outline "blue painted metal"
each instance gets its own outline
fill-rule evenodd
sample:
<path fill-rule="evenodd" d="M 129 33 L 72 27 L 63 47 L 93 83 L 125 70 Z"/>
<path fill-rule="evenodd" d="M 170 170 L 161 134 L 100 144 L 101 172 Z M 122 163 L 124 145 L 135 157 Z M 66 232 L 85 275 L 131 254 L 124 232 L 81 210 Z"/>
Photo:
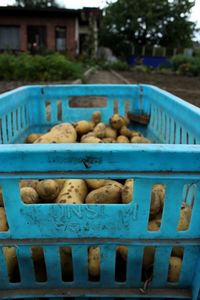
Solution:
<path fill-rule="evenodd" d="M 9 231 L 0 233 L 0 299 L 6 299 L 39 297 L 77 297 L 81 298 L 94 297 L 123 297 L 136 299 L 163 298 L 197 299 L 199 290 L 199 266 L 200 228 L 199 224 L 200 206 L 200 146 L 200 132 L 199 128 L 200 110 L 178 98 L 153 86 L 145 85 L 60 85 L 56 86 L 28 86 L 0 95 L 0 105 L 0 180 L 9 227 Z M 20 144 L 28 133 L 35 131 L 41 132 L 60 122 L 72 122 L 82 119 L 90 119 L 92 112 L 97 110 L 101 111 L 104 121 L 108 122 L 109 117 L 113 114 L 116 101 L 120 114 L 126 113 L 127 102 L 131 112 L 150 114 L 150 122 L 145 132 L 158 143 L 150 145 L 101 144 L 29 145 Z M 18 181 L 27 178 L 31 179 L 38 178 L 135 178 L 133 202 L 127 205 L 63 205 L 51 204 L 25 205 L 20 198 Z M 160 231 L 152 232 L 147 230 L 152 186 L 157 183 L 164 184 L 166 188 L 165 201 Z M 154 273 L 148 294 L 142 292 L 143 284 L 141 274 L 143 251 L 145 246 L 155 246 Z M 178 245 L 184 248 L 184 255 L 180 280 L 176 285 L 167 282 L 168 265 L 172 247 Z M 9 283 L 2 247 L 9 245 L 16 247 L 21 278 L 20 283 Z M 101 247 L 101 274 L 99 283 L 88 281 L 88 248 L 92 245 Z M 31 247 L 37 244 L 43 248 L 47 274 L 47 282 L 36 282 L 31 254 Z M 72 250 L 74 280 L 70 282 L 62 282 L 59 247 L 70 246 Z M 120 245 L 128 246 L 127 274 L 125 282 L 115 282 L 115 262 L 116 248 Z M 74 108 L 69 106 L 69 99 L 74 96 L 103 96 L 107 98 L 106 107 Z M 187 231 L 177 231 L 181 202 L 194 203 L 190 226 Z"/>
<path fill-rule="evenodd" d="M 128 64 L 131 66 L 136 65 L 138 62 L 138 60 L 144 64 L 144 65 L 152 67 L 159 67 L 161 65 L 170 65 L 170 62 L 168 58 L 163 56 L 140 56 L 132 55 L 130 56 L 129 56 L 127 60 L 128 60 Z"/>

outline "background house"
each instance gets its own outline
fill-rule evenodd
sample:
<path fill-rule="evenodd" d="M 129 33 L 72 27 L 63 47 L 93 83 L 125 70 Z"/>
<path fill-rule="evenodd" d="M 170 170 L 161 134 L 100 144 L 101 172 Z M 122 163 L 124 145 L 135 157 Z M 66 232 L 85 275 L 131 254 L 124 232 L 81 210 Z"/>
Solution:
<path fill-rule="evenodd" d="M 93 56 L 97 51 L 98 30 L 101 11 L 97 8 L 85 8 L 81 10 L 64 9 L 56 8 L 32 8 L 10 7 L 0 7 L 0 50 L 25 51 L 30 51 L 34 53 L 48 49 L 49 50 L 65 52 L 73 57 L 82 53 L 92 44 L 93 52 Z"/>

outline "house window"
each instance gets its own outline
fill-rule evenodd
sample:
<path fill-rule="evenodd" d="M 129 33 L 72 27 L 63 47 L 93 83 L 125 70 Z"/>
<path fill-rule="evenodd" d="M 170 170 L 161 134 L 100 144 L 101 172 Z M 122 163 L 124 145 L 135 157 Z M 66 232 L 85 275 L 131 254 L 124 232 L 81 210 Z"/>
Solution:
<path fill-rule="evenodd" d="M 63 27 L 57 26 L 55 30 L 55 40 L 56 50 L 59 51 L 65 51 L 66 49 L 66 27 Z"/>
<path fill-rule="evenodd" d="M 27 29 L 27 33 L 28 39 L 27 37 L 28 43 L 28 47 L 27 47 L 29 51 L 36 52 L 39 50 L 43 50 L 46 49 L 46 26 L 28 26 Z"/>
<path fill-rule="evenodd" d="M 20 50 L 20 30 L 19 26 L 0 26 L 0 50 Z"/>

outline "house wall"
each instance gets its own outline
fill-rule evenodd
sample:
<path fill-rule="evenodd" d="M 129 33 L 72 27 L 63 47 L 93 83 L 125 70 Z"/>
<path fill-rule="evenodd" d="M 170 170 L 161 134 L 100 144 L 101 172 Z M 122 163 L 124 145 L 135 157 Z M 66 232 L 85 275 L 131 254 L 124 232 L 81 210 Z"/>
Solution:
<path fill-rule="evenodd" d="M 64 17 L 60 18 L 56 17 L 57 18 L 52 18 L 48 17 L 38 18 L 34 16 L 30 17 L 20 16 L 21 17 L 7 16 L 5 15 L 0 17 L 0 26 L 20 26 L 20 51 L 27 51 L 27 25 L 38 26 L 46 26 L 47 34 L 47 48 L 51 50 L 55 50 L 55 30 L 56 26 L 66 26 L 66 40 L 67 52 L 69 55 L 74 57 L 76 54 L 77 43 L 76 30 L 76 18 L 72 16 Z"/>

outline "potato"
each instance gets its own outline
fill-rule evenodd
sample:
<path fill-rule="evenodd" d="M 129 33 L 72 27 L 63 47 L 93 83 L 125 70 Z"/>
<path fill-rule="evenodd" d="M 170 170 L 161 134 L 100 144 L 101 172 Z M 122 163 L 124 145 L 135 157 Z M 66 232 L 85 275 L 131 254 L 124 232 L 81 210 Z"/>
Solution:
<path fill-rule="evenodd" d="M 171 282 L 177 282 L 179 279 L 182 263 L 182 261 L 180 257 L 172 257 L 174 256 L 170 257 L 169 267 L 168 276 L 168 281 Z"/>
<path fill-rule="evenodd" d="M 151 231 L 159 231 L 160 230 L 161 220 L 160 219 L 157 219 L 149 221 L 148 226 L 148 230 Z"/>
<path fill-rule="evenodd" d="M 144 137 L 140 136 L 135 136 L 131 138 L 131 143 L 144 144 L 148 144 L 152 143 L 150 140 Z"/>
<path fill-rule="evenodd" d="M 90 144 L 95 143 L 102 143 L 102 140 L 94 136 L 89 136 L 81 140 L 81 143 L 92 143 Z"/>
<path fill-rule="evenodd" d="M 20 189 L 20 193 L 22 201 L 27 204 L 34 204 L 39 203 L 39 196 L 35 189 L 34 189 L 31 187 L 24 187 Z"/>
<path fill-rule="evenodd" d="M 118 186 L 114 184 L 109 184 L 111 185 L 106 185 L 102 187 L 92 191 L 87 195 L 85 202 L 89 204 L 91 203 L 100 204 L 105 204 L 120 203 L 121 201 L 121 188 Z"/>
<path fill-rule="evenodd" d="M 158 191 L 154 189 L 152 189 L 151 196 L 151 201 L 150 212 L 150 216 L 151 220 L 153 218 L 161 211 L 162 207 L 162 203 L 160 197 L 160 195 Z"/>
<path fill-rule="evenodd" d="M 55 180 L 49 179 L 45 180 L 43 180 L 39 182 L 36 189 L 38 194 L 39 194 L 39 197 L 46 202 L 53 202 L 57 197 L 59 193 L 59 187 Z"/>
<path fill-rule="evenodd" d="M 105 181 L 105 186 L 112 186 L 117 187 L 121 189 L 123 188 L 123 185 L 119 182 L 115 180 L 113 180 L 109 179 Z"/>
<path fill-rule="evenodd" d="M 15 247 L 3 247 L 3 252 L 6 262 L 8 274 L 9 280 L 12 281 L 14 279 L 15 275 L 15 271 L 18 265 L 17 257 L 16 255 L 16 251 Z"/>
<path fill-rule="evenodd" d="M 46 277 L 45 262 L 44 258 L 43 249 L 40 247 L 32 247 L 32 256 L 34 263 L 34 267 L 35 271 L 36 279 L 38 282 L 44 282 L 46 281 Z"/>
<path fill-rule="evenodd" d="M 104 138 L 105 136 L 106 125 L 103 123 L 98 123 L 93 130 L 94 133 L 96 137 L 100 138 Z"/>
<path fill-rule="evenodd" d="M 68 179 L 54 179 L 54 181 L 58 184 L 59 188 L 59 192 L 63 187 L 63 186 L 67 180 Z"/>
<path fill-rule="evenodd" d="M 3 198 L 2 188 L 1 190 L 0 188 L 0 207 L 4 207 Z"/>
<path fill-rule="evenodd" d="M 127 179 L 125 182 L 125 183 L 122 189 L 122 203 L 126 204 L 131 202 L 133 198 L 133 192 L 134 184 L 134 180 L 132 179 Z"/>
<path fill-rule="evenodd" d="M 165 206 L 164 205 L 165 189 L 166 188 L 162 185 L 160 184 L 156 184 L 152 187 L 154 188 L 152 189 L 154 193 L 158 194 L 161 204 L 161 207 Z"/>
<path fill-rule="evenodd" d="M 129 143 L 129 139 L 125 136 L 121 135 L 117 137 L 116 142 L 119 143 Z"/>
<path fill-rule="evenodd" d="M 118 130 L 123 126 L 127 124 L 127 122 L 125 118 L 117 114 L 115 114 L 110 118 L 109 122 L 110 120 L 110 124 L 113 129 L 117 129 Z"/>
<path fill-rule="evenodd" d="M 94 127 L 92 123 L 88 121 L 84 120 L 80 121 L 76 123 L 75 122 L 75 127 L 77 134 L 82 135 L 87 133 L 91 131 L 93 128 Z"/>
<path fill-rule="evenodd" d="M 128 126 L 123 125 L 119 131 L 120 135 L 121 135 L 125 136 L 129 138 L 132 137 L 132 131 L 131 130 L 126 127 Z"/>
<path fill-rule="evenodd" d="M 45 134 L 43 133 L 33 133 L 29 135 L 28 136 L 25 141 L 25 143 L 33 143 L 39 138 L 43 135 Z"/>
<path fill-rule="evenodd" d="M 134 137 L 143 137 L 143 134 L 140 132 L 133 130 L 131 130 L 131 138 Z"/>
<path fill-rule="evenodd" d="M 102 143 L 115 143 L 116 142 L 115 139 L 111 138 L 103 138 L 102 141 Z"/>
<path fill-rule="evenodd" d="M 190 220 L 189 220 L 187 215 L 185 214 L 184 210 L 181 209 L 180 215 L 179 219 L 178 226 L 177 230 L 180 231 L 184 231 L 188 229 L 189 228 Z"/>
<path fill-rule="evenodd" d="M 117 254 L 118 252 L 125 261 L 126 261 L 128 256 L 128 247 L 126 246 L 119 246 L 116 248 Z"/>
<path fill-rule="evenodd" d="M 183 258 L 183 254 L 184 252 L 182 247 L 173 247 L 172 252 L 172 256 Z"/>
<path fill-rule="evenodd" d="M 75 204 L 79 204 L 84 203 L 84 201 L 88 191 L 87 188 L 86 182 L 84 180 L 80 179 L 69 179 L 64 185 L 56 200 L 56 203 L 62 203 Z"/>
<path fill-rule="evenodd" d="M 95 124 L 96 125 L 101 122 L 101 112 L 99 111 L 97 111 L 92 114 L 91 122 Z"/>
<path fill-rule="evenodd" d="M 155 247 L 149 246 L 148 246 L 144 248 L 143 264 L 143 268 L 146 270 L 147 270 L 153 265 L 155 252 Z"/>
<path fill-rule="evenodd" d="M 83 142 L 84 139 L 90 137 L 96 137 L 94 132 L 93 131 L 86 134 L 81 136 L 80 142 Z"/>
<path fill-rule="evenodd" d="M 107 138 L 111 138 L 115 139 L 117 136 L 117 131 L 114 129 L 110 127 L 106 127 L 105 130 L 105 132 L 104 137 Z"/>
<path fill-rule="evenodd" d="M 62 272 L 62 277 L 64 281 L 71 281 L 73 278 L 73 271 L 72 258 L 71 251 L 70 247 L 61 247 L 60 250 L 60 256 Z"/>
<path fill-rule="evenodd" d="M 69 123 L 61 123 L 57 125 L 55 125 L 55 126 L 51 128 L 50 132 L 55 133 L 61 133 L 61 132 L 65 134 L 71 134 L 71 133 L 75 134 L 76 137 L 76 132 L 73 125 Z"/>
<path fill-rule="evenodd" d="M 36 246 L 32 247 L 32 257 L 35 262 L 36 262 L 40 261 L 44 259 L 43 249 L 41 247 L 37 247 Z"/>
<path fill-rule="evenodd" d="M 96 278 L 94 277 L 99 277 L 100 273 L 100 247 L 95 247 L 93 246 L 89 248 L 88 253 L 88 272 L 90 276 Z"/>
<path fill-rule="evenodd" d="M 105 179 L 87 179 L 85 180 L 87 184 L 90 189 L 97 189 L 105 185 L 106 181 Z"/>
<path fill-rule="evenodd" d="M 39 182 L 39 180 L 21 180 L 20 183 L 20 188 L 26 187 L 30 187 L 36 190 L 37 186 Z"/>
<path fill-rule="evenodd" d="M 7 220 L 5 212 L 5 209 L 2 207 L 0 207 L 0 232 L 8 231 L 8 227 Z"/>
<path fill-rule="evenodd" d="M 188 221 L 189 222 L 190 222 L 192 211 L 192 207 L 191 206 L 186 204 L 187 203 L 183 203 L 181 209 L 182 212 L 186 217 Z"/>
<path fill-rule="evenodd" d="M 53 127 L 50 131 L 39 138 L 33 143 L 41 143 L 45 144 L 52 143 L 75 143 L 77 138 L 77 135 L 76 131 L 73 126 L 69 123 L 63 123 Z"/>

